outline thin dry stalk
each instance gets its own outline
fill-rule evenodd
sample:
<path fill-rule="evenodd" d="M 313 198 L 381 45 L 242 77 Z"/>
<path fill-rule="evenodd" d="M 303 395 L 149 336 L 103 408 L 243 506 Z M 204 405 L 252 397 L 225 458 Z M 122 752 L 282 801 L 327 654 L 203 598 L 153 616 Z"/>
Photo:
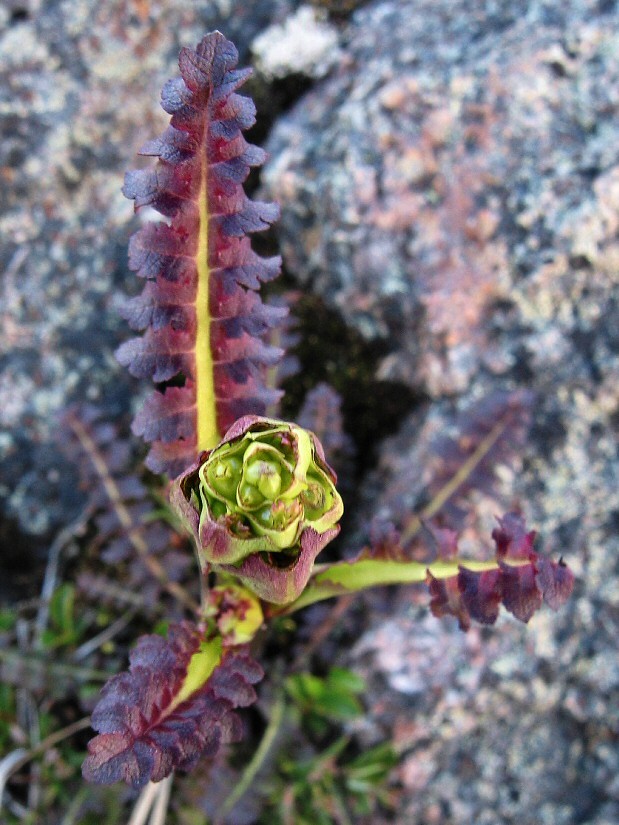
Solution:
<path fill-rule="evenodd" d="M 175 582 L 171 582 L 163 566 L 151 553 L 140 529 L 136 526 L 102 454 L 82 423 L 75 417 L 70 417 L 69 424 L 91 461 L 100 478 L 106 493 L 117 515 L 119 521 L 138 555 L 152 575 L 166 591 L 194 613 L 199 613 L 199 606 L 183 587 Z"/>

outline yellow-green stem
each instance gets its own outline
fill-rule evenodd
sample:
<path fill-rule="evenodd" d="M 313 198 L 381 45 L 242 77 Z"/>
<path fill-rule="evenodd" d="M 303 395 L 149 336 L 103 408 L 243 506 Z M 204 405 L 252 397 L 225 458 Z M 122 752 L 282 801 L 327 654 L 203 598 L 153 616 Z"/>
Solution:
<path fill-rule="evenodd" d="M 498 569 L 497 560 L 481 561 L 458 558 L 446 560 L 438 560 L 431 563 L 370 559 L 319 566 L 315 569 L 315 573 L 305 590 L 297 600 L 279 609 L 275 608 L 273 614 L 290 614 L 309 605 L 322 600 L 382 585 L 419 583 L 424 582 L 428 571 L 437 579 L 444 579 L 456 575 L 460 566 L 478 572 Z M 529 562 L 525 560 L 510 560 L 510 565 L 517 566 Z"/>
<path fill-rule="evenodd" d="M 251 760 L 246 767 L 239 781 L 222 804 L 215 817 L 215 823 L 222 822 L 250 787 L 256 775 L 264 763 L 273 745 L 284 719 L 285 701 L 283 690 L 280 688 L 272 707 L 270 720 L 260 743 Z"/>
<path fill-rule="evenodd" d="M 195 381 L 196 389 L 196 412 L 197 447 L 199 451 L 214 448 L 221 439 L 217 426 L 217 421 L 214 376 L 214 366 L 211 349 L 210 274 L 209 257 L 208 174 L 208 160 L 203 157 L 200 189 L 198 197 L 199 215 L 198 246 L 196 256 L 197 280 L 196 307 Z"/>

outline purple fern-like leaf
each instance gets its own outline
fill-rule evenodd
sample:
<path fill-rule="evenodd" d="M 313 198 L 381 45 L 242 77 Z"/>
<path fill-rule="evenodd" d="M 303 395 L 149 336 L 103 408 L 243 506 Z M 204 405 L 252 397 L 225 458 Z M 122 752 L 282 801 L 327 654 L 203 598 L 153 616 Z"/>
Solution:
<path fill-rule="evenodd" d="M 182 48 L 179 59 L 181 77 L 167 82 L 162 93 L 162 107 L 172 115 L 170 125 L 159 138 L 148 142 L 141 153 L 158 158 L 155 168 L 128 172 L 123 192 L 135 201 L 135 209 L 150 205 L 168 219 L 169 223 L 148 223 L 130 241 L 129 266 L 147 282 L 141 295 L 126 302 L 122 312 L 132 327 L 145 333 L 122 344 L 116 356 L 136 377 L 149 377 L 161 385 L 174 380 L 174 385 L 154 393 L 137 416 L 133 430 L 153 444 L 146 464 L 155 471 L 177 475 L 191 463 L 201 450 L 213 448 L 233 422 L 244 414 L 263 414 L 280 396 L 265 385 L 266 372 L 281 358 L 282 351 L 263 342 L 284 317 L 286 309 L 264 305 L 257 292 L 261 284 L 279 275 L 280 258 L 263 259 L 252 250 L 248 234 L 266 229 L 278 216 L 277 205 L 250 201 L 242 187 L 251 167 L 262 165 L 266 153 L 245 141 L 241 131 L 254 124 L 255 108 L 250 99 L 235 93 L 252 71 L 235 69 L 238 57 L 235 46 L 217 31 L 205 36 L 196 49 Z"/>
<path fill-rule="evenodd" d="M 223 742 L 235 740 L 239 735 L 239 720 L 232 710 L 250 705 L 257 699 L 253 685 L 263 677 L 262 669 L 250 657 L 245 647 L 224 649 L 219 662 L 209 677 L 185 698 L 181 694 L 191 660 L 201 649 L 202 635 L 194 625 L 186 622 L 171 626 L 167 640 L 155 635 L 142 637 L 130 657 L 130 671 L 114 676 L 103 689 L 102 696 L 92 715 L 92 725 L 99 733 L 88 744 L 89 753 L 83 765 L 83 776 L 89 781 L 102 784 L 124 781 L 138 789 L 151 781 L 159 781 L 175 770 L 189 771 L 203 757 L 215 754 Z"/>

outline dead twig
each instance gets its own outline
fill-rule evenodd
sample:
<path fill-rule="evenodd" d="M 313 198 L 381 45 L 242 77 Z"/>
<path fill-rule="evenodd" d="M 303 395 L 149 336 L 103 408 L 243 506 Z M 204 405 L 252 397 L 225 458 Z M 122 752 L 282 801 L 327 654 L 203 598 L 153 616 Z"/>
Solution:
<path fill-rule="evenodd" d="M 85 717 L 51 734 L 34 747 L 27 749 L 20 748 L 8 754 L 0 763 L 0 812 L 2 808 L 2 801 L 6 784 L 12 775 L 31 760 L 44 753 L 59 743 L 79 732 L 90 727 L 90 717 Z"/>
<path fill-rule="evenodd" d="M 76 535 L 79 529 L 84 526 L 89 516 L 90 508 L 86 507 L 72 523 L 61 529 L 49 547 L 48 558 L 34 630 L 33 648 L 39 650 L 43 647 L 42 637 L 48 623 L 51 598 L 57 586 L 58 574 L 61 555 L 64 549 Z"/>
<path fill-rule="evenodd" d="M 340 597 L 326 616 L 312 633 L 311 639 L 302 649 L 296 657 L 290 670 L 294 671 L 303 668 L 307 668 L 310 658 L 343 617 L 353 603 L 356 594 L 349 594 Z"/>
<path fill-rule="evenodd" d="M 130 623 L 138 611 L 134 608 L 128 610 L 120 617 L 101 632 L 85 642 L 74 651 L 71 659 L 75 662 L 79 662 L 85 659 L 102 645 L 109 641 L 126 627 L 130 624 Z"/>
<path fill-rule="evenodd" d="M 97 445 L 84 426 L 78 418 L 73 416 L 69 419 L 69 424 L 92 463 L 100 479 L 104 489 L 121 525 L 137 554 L 149 571 L 165 590 L 193 613 L 200 613 L 200 607 L 189 593 L 179 584 L 170 580 L 161 562 L 151 554 L 142 532 L 135 523 L 124 501 L 117 484 L 110 472 L 106 462 Z"/>
<path fill-rule="evenodd" d="M 168 807 L 173 779 L 173 773 L 158 783 L 150 782 L 142 791 L 132 812 L 128 825 L 145 825 L 150 814 L 149 825 L 164 825 Z"/>

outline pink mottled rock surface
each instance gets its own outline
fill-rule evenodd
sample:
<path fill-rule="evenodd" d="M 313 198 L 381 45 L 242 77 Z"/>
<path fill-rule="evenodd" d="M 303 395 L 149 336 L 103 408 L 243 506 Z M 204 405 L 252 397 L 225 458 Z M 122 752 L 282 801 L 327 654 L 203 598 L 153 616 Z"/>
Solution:
<path fill-rule="evenodd" d="M 614 2 L 376 2 L 357 12 L 346 34 L 345 60 L 276 125 L 268 145 L 272 158 L 264 173 L 268 194 L 282 202 L 280 233 L 285 264 L 296 277 L 321 294 L 367 337 L 385 340 L 390 348 L 378 372 L 426 394 L 429 402 L 411 413 L 397 435 L 383 444 L 378 469 L 365 482 L 364 514 L 401 520 L 405 511 L 423 506 L 432 473 L 432 446 L 442 434 L 455 434 L 457 414 L 495 391 L 533 391 L 530 433 L 501 472 L 493 494 L 474 493 L 460 523 L 466 548 L 476 548 L 505 508 L 521 506 L 547 552 L 565 556 L 578 576 L 575 598 L 560 614 L 540 613 L 524 629 L 505 617 L 495 631 L 473 630 L 467 635 L 427 615 L 427 598 L 408 591 L 367 602 L 368 626 L 347 659 L 370 679 L 372 708 L 364 733 L 368 743 L 394 735 L 404 754 L 399 776 L 403 788 L 398 823 L 608 825 L 619 818 L 617 615 L 619 359 L 617 265 L 619 258 L 619 12 Z"/>

